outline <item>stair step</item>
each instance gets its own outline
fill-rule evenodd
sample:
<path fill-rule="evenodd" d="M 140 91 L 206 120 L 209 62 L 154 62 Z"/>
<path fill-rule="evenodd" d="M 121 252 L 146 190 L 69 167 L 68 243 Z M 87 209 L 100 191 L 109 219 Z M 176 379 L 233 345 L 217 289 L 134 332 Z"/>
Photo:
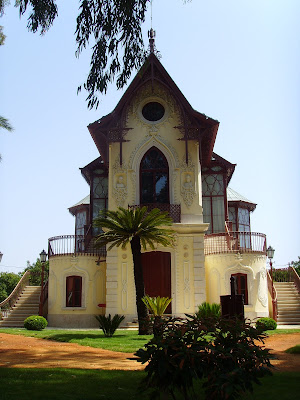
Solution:
<path fill-rule="evenodd" d="M 277 323 L 284 325 L 289 325 L 300 324 L 300 295 L 294 283 L 292 282 L 273 282 L 277 293 L 277 300 L 278 312 Z"/>
<path fill-rule="evenodd" d="M 24 320 L 28 317 L 32 315 L 39 315 L 39 303 L 40 299 L 41 287 L 39 286 L 26 286 L 23 290 L 12 309 L 11 312 L 0 321 L 0 327 L 24 327 Z"/>

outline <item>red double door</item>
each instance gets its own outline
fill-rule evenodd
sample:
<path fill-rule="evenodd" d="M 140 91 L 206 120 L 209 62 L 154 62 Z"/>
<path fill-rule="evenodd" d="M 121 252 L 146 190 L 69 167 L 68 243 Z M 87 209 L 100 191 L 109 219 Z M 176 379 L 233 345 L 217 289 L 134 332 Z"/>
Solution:
<path fill-rule="evenodd" d="M 145 287 L 145 293 L 151 297 L 167 297 L 171 298 L 171 254 L 168 252 L 163 252 L 156 251 L 152 252 L 142 253 L 142 259 L 143 271 Z M 165 313 L 171 313 L 171 303 L 167 308 Z"/>

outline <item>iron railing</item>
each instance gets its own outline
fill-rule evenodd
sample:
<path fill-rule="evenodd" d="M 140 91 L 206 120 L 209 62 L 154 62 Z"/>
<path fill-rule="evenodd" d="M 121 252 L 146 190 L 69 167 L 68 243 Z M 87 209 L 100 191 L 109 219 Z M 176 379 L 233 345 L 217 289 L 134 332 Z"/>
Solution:
<path fill-rule="evenodd" d="M 290 267 L 277 269 L 273 268 L 273 281 L 276 282 L 294 282 L 294 283 L 297 288 L 299 293 L 300 293 L 300 278 L 296 271 L 294 267 L 290 266 L 288 266 Z"/>
<path fill-rule="evenodd" d="M 145 206 L 147 207 L 148 211 L 150 211 L 156 208 L 162 211 L 168 212 L 170 217 L 173 221 L 175 223 L 180 223 L 181 221 L 181 205 L 179 204 L 158 203 L 146 203 L 148 204 L 132 205 L 128 205 L 128 208 L 131 209 L 141 208 Z"/>
<path fill-rule="evenodd" d="M 266 254 L 266 235 L 261 233 L 249 232 L 225 232 L 223 233 L 218 233 L 205 235 L 204 245 L 204 249 L 205 255 L 217 254 L 230 253 L 253 253 Z"/>
<path fill-rule="evenodd" d="M 82 235 L 63 235 L 59 236 L 53 237 L 48 240 L 48 254 L 49 258 L 56 256 L 67 255 L 83 255 L 102 256 L 106 256 L 106 247 L 95 248 L 95 244 L 93 239 L 88 241 L 86 240 L 86 236 Z"/>

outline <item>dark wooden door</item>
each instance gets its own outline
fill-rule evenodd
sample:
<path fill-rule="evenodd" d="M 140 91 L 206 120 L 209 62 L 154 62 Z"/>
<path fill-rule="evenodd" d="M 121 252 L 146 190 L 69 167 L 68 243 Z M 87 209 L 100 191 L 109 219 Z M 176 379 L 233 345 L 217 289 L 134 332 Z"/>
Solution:
<path fill-rule="evenodd" d="M 145 288 L 145 293 L 151 297 L 167 297 L 171 298 L 171 254 L 168 252 L 163 252 L 152 252 L 142 253 L 142 261 L 144 278 Z M 167 314 L 171 313 L 171 303 L 166 310 Z"/>
<path fill-rule="evenodd" d="M 244 296 L 244 304 L 247 305 L 248 303 L 248 297 L 247 278 L 247 274 L 239 273 L 238 273 L 230 275 L 235 279 L 236 283 L 236 294 L 239 294 Z"/>

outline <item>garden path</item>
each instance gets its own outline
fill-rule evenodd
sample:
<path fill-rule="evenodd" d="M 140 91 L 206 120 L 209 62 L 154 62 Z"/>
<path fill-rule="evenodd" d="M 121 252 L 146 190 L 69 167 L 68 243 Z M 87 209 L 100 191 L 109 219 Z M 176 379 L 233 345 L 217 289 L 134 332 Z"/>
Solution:
<path fill-rule="evenodd" d="M 67 368 L 119 370 L 139 370 L 144 369 L 144 366 L 128 358 L 133 357 L 132 353 L 113 352 L 108 350 L 82 346 L 72 343 L 64 343 L 29 337 L 0 333 L 0 367 L 17 368 Z M 278 334 L 268 337 L 265 343 L 266 347 L 271 349 L 276 358 L 272 363 L 278 371 L 296 371 L 300 372 L 300 355 L 291 355 L 283 351 L 300 343 L 300 333 L 292 333 L 290 334 Z"/>

